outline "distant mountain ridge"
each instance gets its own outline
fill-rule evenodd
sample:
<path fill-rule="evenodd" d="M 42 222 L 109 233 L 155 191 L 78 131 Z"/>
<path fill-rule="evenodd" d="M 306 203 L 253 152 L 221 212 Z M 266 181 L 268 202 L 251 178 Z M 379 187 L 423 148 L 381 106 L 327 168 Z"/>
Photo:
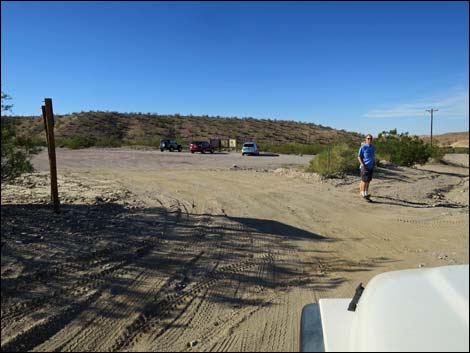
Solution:
<path fill-rule="evenodd" d="M 210 117 L 206 115 L 202 116 L 163 115 L 138 113 L 99 112 L 82 112 L 65 115 L 55 115 L 55 137 L 60 138 L 85 137 L 90 138 L 114 138 L 127 143 L 135 143 L 168 137 L 177 139 L 186 144 L 192 140 L 216 138 L 233 138 L 240 142 L 252 140 L 266 144 L 284 144 L 288 143 L 319 144 L 326 144 L 336 141 L 347 141 L 359 144 L 363 138 L 361 134 L 344 130 L 339 130 L 316 124 L 282 120 L 227 117 Z M 44 124 L 41 116 L 17 116 L 15 117 L 1 117 L 13 123 L 18 136 L 44 138 Z"/>

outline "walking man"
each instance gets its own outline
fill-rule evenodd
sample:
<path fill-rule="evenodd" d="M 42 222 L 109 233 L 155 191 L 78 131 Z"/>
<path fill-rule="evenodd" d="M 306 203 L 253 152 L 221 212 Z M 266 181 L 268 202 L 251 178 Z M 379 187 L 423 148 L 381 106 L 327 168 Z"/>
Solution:
<path fill-rule="evenodd" d="M 371 134 L 367 134 L 365 141 L 361 146 L 358 153 L 358 159 L 360 163 L 361 178 L 360 187 L 360 194 L 363 199 L 370 201 L 368 190 L 370 182 L 372 179 L 374 169 L 375 161 L 375 150 L 372 144 L 372 140 L 373 138 Z"/>

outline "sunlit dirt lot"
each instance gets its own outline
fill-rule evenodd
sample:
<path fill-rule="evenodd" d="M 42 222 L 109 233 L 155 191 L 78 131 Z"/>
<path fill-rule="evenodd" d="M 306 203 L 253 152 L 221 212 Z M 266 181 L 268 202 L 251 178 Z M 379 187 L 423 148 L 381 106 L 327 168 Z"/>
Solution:
<path fill-rule="evenodd" d="M 352 297 L 359 281 L 365 285 L 375 275 L 386 271 L 469 263 L 468 205 L 469 170 L 468 155 L 447 155 L 444 163 L 405 168 L 377 169 L 370 188 L 373 204 L 359 198 L 358 175 L 328 181 L 302 171 L 313 156 L 266 155 L 258 157 L 242 156 L 238 153 L 199 154 L 121 149 L 99 149 L 73 150 L 59 149 L 57 153 L 61 214 L 53 214 L 50 204 L 47 152 L 42 152 L 33 159 L 38 172 L 22 177 L 14 185 L 2 185 L 1 212 L 1 291 L 1 345 L 7 351 L 298 351 L 300 315 L 303 305 L 328 297 Z"/>

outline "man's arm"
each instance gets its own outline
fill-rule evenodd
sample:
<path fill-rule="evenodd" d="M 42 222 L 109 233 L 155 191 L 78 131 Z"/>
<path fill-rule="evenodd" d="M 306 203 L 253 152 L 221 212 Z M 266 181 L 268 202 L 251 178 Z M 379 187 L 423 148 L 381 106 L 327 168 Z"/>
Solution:
<path fill-rule="evenodd" d="M 357 156 L 359 163 L 360 161 L 360 165 L 364 168 L 366 168 L 366 167 L 361 156 L 359 154 L 358 157 Z"/>

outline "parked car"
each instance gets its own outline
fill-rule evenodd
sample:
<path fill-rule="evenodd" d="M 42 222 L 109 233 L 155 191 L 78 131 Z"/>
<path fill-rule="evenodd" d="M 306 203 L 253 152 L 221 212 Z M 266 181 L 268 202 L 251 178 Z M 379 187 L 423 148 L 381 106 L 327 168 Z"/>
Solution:
<path fill-rule="evenodd" d="M 169 150 L 170 152 L 174 152 L 172 151 L 176 150 L 179 152 L 183 151 L 182 150 L 182 145 L 179 144 L 175 141 L 177 140 L 167 139 L 162 139 L 160 143 L 160 149 L 162 153 L 165 150 Z"/>
<path fill-rule="evenodd" d="M 256 143 L 257 142 L 246 142 L 243 144 L 242 151 L 242 156 L 247 155 L 259 155 L 259 148 Z"/>
<path fill-rule="evenodd" d="M 214 153 L 214 147 L 207 141 L 192 141 L 190 145 L 190 152 L 192 153 L 196 152 L 200 152 L 203 154 L 206 152 Z"/>
<path fill-rule="evenodd" d="M 364 289 L 361 283 L 357 288 L 353 299 L 320 299 L 318 303 L 304 306 L 301 317 L 300 344 L 300 352 L 336 351 L 349 352 L 372 351 L 376 352 L 387 351 L 395 352 L 428 351 L 444 352 L 469 351 L 469 264 L 386 272 L 373 277 Z"/>

